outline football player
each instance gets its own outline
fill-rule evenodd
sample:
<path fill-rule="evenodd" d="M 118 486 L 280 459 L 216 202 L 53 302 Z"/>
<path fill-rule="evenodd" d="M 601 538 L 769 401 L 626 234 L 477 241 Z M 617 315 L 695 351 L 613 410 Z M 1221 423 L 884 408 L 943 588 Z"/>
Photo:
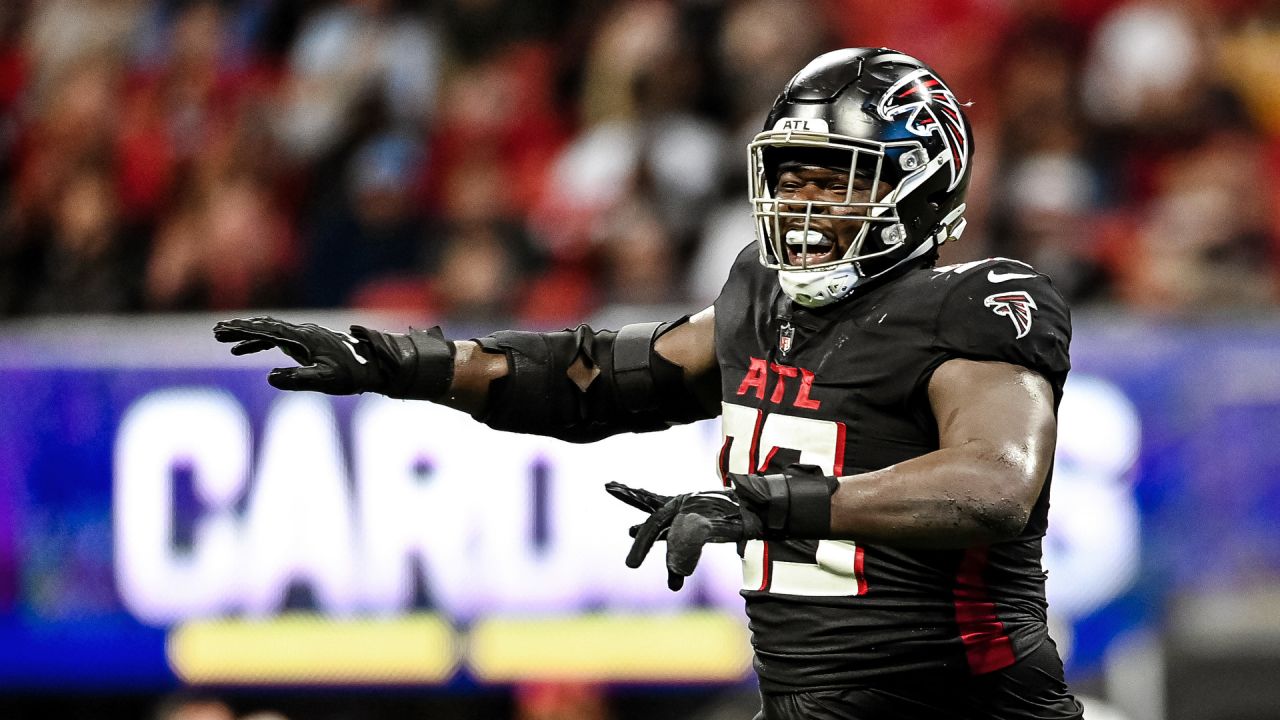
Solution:
<path fill-rule="evenodd" d="M 789 80 L 749 149 L 756 242 L 740 253 L 714 306 L 672 322 L 546 333 L 508 331 L 471 341 L 448 342 L 438 329 L 394 335 L 355 325 L 349 334 L 262 318 L 219 322 L 214 333 L 238 354 L 279 346 L 302 366 L 273 370 L 268 380 L 279 389 L 347 393 L 370 391 L 446 403 L 495 428 L 587 442 L 621 432 L 648 431 L 721 415 L 720 488 L 671 497 L 610 483 L 610 493 L 649 514 L 636 528 L 628 564 L 637 567 L 657 540 L 664 540 L 671 588 L 693 571 L 705 542 L 738 543 L 762 700 L 760 719 L 1080 718 L 1083 711 L 1064 683 L 1062 664 L 1047 631 L 1041 544 L 1046 528 L 1057 409 L 1069 364 L 1070 313 L 1049 279 L 1023 263 L 1002 258 L 935 268 L 938 246 L 961 235 L 973 148 L 964 106 L 935 72 L 916 58 L 887 49 L 855 48 L 822 54 Z"/>

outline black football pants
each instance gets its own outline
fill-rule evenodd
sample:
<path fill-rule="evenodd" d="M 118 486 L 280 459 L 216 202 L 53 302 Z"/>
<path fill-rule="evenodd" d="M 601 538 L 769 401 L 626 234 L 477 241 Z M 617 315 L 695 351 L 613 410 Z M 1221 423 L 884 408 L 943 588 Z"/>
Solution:
<path fill-rule="evenodd" d="M 1081 720 L 1083 708 L 1070 694 L 1064 681 L 1061 661 L 1051 640 L 1046 640 L 1040 648 L 1008 668 L 959 681 L 928 676 L 910 676 L 877 682 L 873 685 L 827 690 L 780 693 L 762 693 L 762 710 L 753 720 Z"/>

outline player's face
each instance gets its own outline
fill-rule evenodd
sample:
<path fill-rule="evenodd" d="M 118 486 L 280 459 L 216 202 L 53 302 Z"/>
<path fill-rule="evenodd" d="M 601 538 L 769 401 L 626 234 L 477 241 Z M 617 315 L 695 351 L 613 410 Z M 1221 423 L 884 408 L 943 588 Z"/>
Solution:
<path fill-rule="evenodd" d="M 852 218 L 866 216 L 866 207 L 830 206 L 815 205 L 808 226 L 809 234 L 805 245 L 805 220 L 801 218 L 786 218 L 782 229 L 786 237 L 787 262 L 794 265 L 812 265 L 842 258 L 858 235 L 863 222 Z M 847 169 L 785 162 L 780 168 L 775 197 L 780 200 L 784 211 L 804 213 L 808 202 L 868 203 L 872 196 L 872 179 L 860 171 L 851 177 Z M 891 187 L 882 181 L 875 196 L 882 197 Z"/>

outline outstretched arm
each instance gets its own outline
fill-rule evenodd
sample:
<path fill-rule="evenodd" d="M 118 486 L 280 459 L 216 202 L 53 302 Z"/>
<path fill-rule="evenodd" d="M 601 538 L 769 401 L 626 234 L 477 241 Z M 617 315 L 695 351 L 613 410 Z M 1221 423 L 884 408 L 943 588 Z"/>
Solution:
<path fill-rule="evenodd" d="M 709 309 L 676 323 L 626 326 L 619 332 L 593 330 L 586 326 L 554 333 L 505 331 L 472 341 L 446 342 L 438 328 L 404 334 L 381 332 L 353 325 L 350 335 L 311 324 L 297 325 L 265 317 L 219 322 L 214 329 L 217 340 L 237 343 L 231 352 L 244 355 L 277 346 L 301 366 L 275 369 L 267 376 L 272 385 L 285 390 L 311 390 L 335 394 L 378 392 L 392 397 L 430 400 L 467 412 L 498 429 L 547 435 L 574 441 L 588 441 L 619 432 L 651 430 L 718 414 L 718 368 L 715 360 L 713 311 Z"/>
<path fill-rule="evenodd" d="M 509 371 L 509 361 L 503 353 L 486 352 L 479 344 L 473 341 L 458 341 L 454 343 L 456 350 L 454 360 L 452 381 L 444 396 L 437 401 L 442 404 L 474 415 L 484 409 L 488 400 L 490 386 L 493 382 L 506 376 Z"/>
<path fill-rule="evenodd" d="M 700 404 L 710 409 L 718 403 L 718 372 L 714 349 L 714 309 L 709 307 L 657 337 L 653 350 L 663 359 L 680 368 L 683 382 L 689 392 L 697 397 Z M 488 349 L 475 341 L 459 341 L 454 343 L 456 350 L 451 387 L 438 402 L 474 415 L 483 412 L 489 400 L 491 385 L 509 374 L 512 364 L 507 353 Z M 584 356 L 580 355 L 569 364 L 566 375 L 580 391 L 584 392 L 601 376 L 601 370 Z"/>
<path fill-rule="evenodd" d="M 640 323 L 624 326 L 618 331 L 597 331 L 584 324 L 572 330 L 549 333 L 503 331 L 476 340 L 481 352 L 506 356 L 506 373 L 487 382 L 482 403 L 477 395 L 472 395 L 473 417 L 497 429 L 550 436 L 573 442 L 589 442 L 618 433 L 651 431 L 715 416 L 720 410 L 713 397 L 719 390 L 718 366 L 714 363 L 714 330 L 710 311 L 671 323 Z"/>

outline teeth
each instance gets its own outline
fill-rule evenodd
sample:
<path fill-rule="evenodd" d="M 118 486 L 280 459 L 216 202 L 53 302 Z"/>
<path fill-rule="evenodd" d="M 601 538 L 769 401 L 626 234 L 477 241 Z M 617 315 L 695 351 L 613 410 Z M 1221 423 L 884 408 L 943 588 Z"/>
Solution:
<path fill-rule="evenodd" d="M 819 232 L 811 230 L 807 231 L 799 230 L 788 230 L 785 236 L 786 243 L 793 251 L 800 252 L 806 248 L 806 238 L 807 240 L 807 249 L 809 254 L 821 254 L 830 250 L 834 245 L 833 241 L 829 239 Z"/>

